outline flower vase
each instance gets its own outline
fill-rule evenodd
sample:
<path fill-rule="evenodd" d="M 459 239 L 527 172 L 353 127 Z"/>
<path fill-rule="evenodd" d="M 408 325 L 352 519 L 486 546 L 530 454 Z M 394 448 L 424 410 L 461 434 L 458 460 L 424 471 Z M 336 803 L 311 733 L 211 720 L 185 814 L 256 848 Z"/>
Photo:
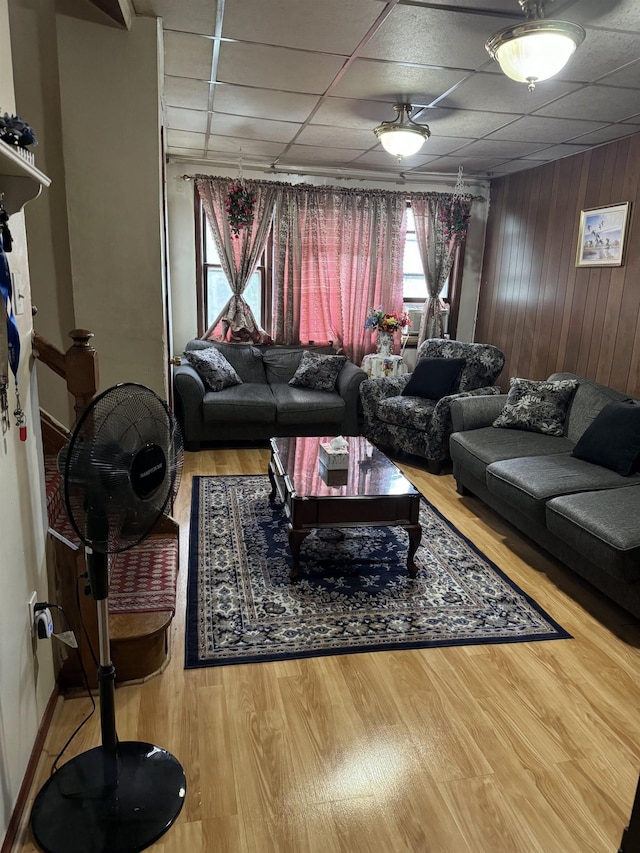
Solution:
<path fill-rule="evenodd" d="M 389 332 L 379 331 L 377 337 L 377 353 L 385 357 L 392 355 L 393 345 L 393 334 Z"/>

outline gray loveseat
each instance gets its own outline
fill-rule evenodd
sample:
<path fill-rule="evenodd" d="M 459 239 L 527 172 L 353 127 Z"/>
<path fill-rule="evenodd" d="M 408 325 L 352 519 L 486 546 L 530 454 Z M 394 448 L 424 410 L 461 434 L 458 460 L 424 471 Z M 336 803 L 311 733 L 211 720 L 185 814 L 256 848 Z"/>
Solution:
<path fill-rule="evenodd" d="M 364 371 L 348 360 L 339 372 L 334 391 L 323 391 L 288 385 L 298 367 L 305 349 L 323 354 L 336 354 L 330 347 L 308 346 L 263 346 L 217 343 L 195 339 L 189 342 L 184 350 L 195 350 L 215 347 L 222 353 L 241 379 L 241 383 L 218 391 L 207 390 L 200 376 L 185 358 L 173 370 L 174 405 L 187 450 L 197 450 L 205 442 L 263 440 L 273 436 L 322 435 L 355 435 L 359 433 L 359 386 L 366 376 Z"/>
<path fill-rule="evenodd" d="M 607 404 L 628 399 L 628 395 L 569 373 L 551 375 L 550 380 L 578 379 L 579 385 L 573 397 L 564 425 L 564 435 L 556 436 L 516 429 L 497 428 L 491 425 L 506 403 L 506 395 L 457 399 L 451 405 L 453 431 L 449 441 L 454 473 L 459 493 L 473 493 L 537 543 L 636 617 L 640 614 L 640 473 L 624 476 L 607 467 L 572 456 L 571 452 L 586 429 Z"/>

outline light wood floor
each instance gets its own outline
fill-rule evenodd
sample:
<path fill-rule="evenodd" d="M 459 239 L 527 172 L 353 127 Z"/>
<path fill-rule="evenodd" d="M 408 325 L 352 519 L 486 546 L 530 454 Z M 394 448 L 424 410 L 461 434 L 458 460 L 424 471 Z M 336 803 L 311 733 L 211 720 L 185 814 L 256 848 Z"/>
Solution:
<path fill-rule="evenodd" d="M 188 781 L 187 800 L 178 821 L 152 849 L 161 853 L 360 853 L 415 851 L 459 853 L 615 853 L 628 820 L 640 769 L 639 625 L 541 552 L 473 498 L 459 498 L 451 475 L 435 477 L 418 468 L 400 465 L 421 491 L 516 582 L 575 637 L 571 640 L 361 654 L 184 671 L 183 666 L 187 538 L 192 474 L 265 473 L 268 450 L 244 449 L 188 453 L 176 514 L 181 526 L 181 579 L 171 661 L 163 674 L 141 685 L 119 688 L 116 697 L 119 739 L 151 741 L 173 752 L 184 765 Z M 60 700 L 34 790 L 40 789 L 54 756 L 88 708 L 88 699 Z M 68 757 L 100 743 L 97 718 L 74 741 Z M 34 851 L 27 828 L 15 851 Z"/>

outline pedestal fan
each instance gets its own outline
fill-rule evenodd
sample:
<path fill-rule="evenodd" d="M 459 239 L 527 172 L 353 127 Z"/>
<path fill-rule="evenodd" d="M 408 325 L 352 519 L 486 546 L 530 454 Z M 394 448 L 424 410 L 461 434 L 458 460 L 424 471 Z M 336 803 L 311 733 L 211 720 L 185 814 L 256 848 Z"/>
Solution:
<path fill-rule="evenodd" d="M 111 661 L 108 618 L 109 554 L 129 549 L 141 541 L 169 509 L 178 489 L 182 465 L 182 438 L 176 421 L 165 403 L 150 389 L 134 382 L 116 385 L 95 398 L 78 420 L 68 444 L 59 454 L 58 467 L 64 478 L 65 503 L 70 522 L 85 545 L 90 591 L 97 604 L 99 647 L 99 668 L 98 675 L 102 745 L 76 756 L 54 773 L 38 793 L 31 814 L 31 827 L 38 845 L 48 853 L 133 853 L 149 846 L 171 826 L 183 806 L 186 789 L 185 772 L 175 757 L 160 747 L 141 741 L 118 741 L 115 722 L 115 670 Z"/>

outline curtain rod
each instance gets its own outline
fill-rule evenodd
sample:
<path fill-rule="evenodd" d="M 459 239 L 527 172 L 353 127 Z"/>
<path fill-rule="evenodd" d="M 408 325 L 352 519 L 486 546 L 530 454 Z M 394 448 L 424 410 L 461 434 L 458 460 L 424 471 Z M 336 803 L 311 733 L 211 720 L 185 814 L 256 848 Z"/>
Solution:
<path fill-rule="evenodd" d="M 302 189 L 335 190 L 340 192 L 351 191 L 364 191 L 386 193 L 392 193 L 405 196 L 434 195 L 450 196 L 455 194 L 453 192 L 420 190 L 419 191 L 403 190 L 388 190 L 372 188 L 343 187 L 335 186 L 307 184 L 295 184 L 286 182 L 255 179 L 250 178 L 244 180 L 259 184 L 271 185 L 275 183 L 283 186 Z M 198 178 L 205 178 L 215 180 L 227 180 L 231 181 L 236 179 L 231 177 L 199 174 L 192 175 L 184 174 L 178 178 L 185 181 L 192 181 Z M 482 202 L 486 201 L 486 197 L 479 195 L 473 195 L 469 193 L 462 194 L 471 201 L 478 201 Z M 365 178 L 359 179 L 352 178 L 352 180 L 366 180 Z"/>

